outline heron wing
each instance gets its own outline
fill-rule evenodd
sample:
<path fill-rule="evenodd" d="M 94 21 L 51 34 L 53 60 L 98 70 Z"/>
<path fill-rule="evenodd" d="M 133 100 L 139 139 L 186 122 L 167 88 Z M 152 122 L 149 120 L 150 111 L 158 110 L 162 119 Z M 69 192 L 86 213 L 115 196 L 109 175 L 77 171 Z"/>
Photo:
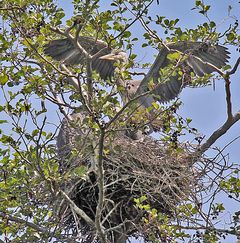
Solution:
<path fill-rule="evenodd" d="M 149 86 L 149 82 L 152 80 L 156 87 L 153 92 L 153 96 L 148 95 L 140 98 L 140 102 L 147 107 L 151 106 L 152 103 L 155 99 L 162 103 L 167 102 L 177 97 L 181 91 L 188 83 L 184 82 L 183 78 L 178 75 L 177 72 L 173 72 L 173 74 L 167 77 L 166 80 L 162 80 L 162 76 L 161 70 L 168 66 L 170 62 L 167 57 L 170 52 L 175 51 L 179 52 L 186 56 L 186 59 L 184 61 L 184 65 L 188 66 L 194 74 L 201 77 L 212 72 L 216 71 L 216 68 L 220 69 L 225 65 L 228 59 L 230 54 L 227 50 L 227 48 L 219 45 L 214 46 L 206 43 L 200 42 L 179 42 L 175 43 L 171 43 L 167 45 L 168 48 L 164 47 L 160 50 L 152 66 L 147 74 L 140 84 L 138 89 L 135 95 L 139 95 L 147 91 Z M 190 75 L 190 70 L 188 74 Z"/>
<path fill-rule="evenodd" d="M 62 39 L 58 39 L 52 41 L 44 47 L 44 53 L 49 56 L 51 56 L 54 60 L 59 61 L 67 65 L 82 65 L 86 64 L 86 58 L 84 54 L 80 49 L 76 47 L 75 43 L 71 40 L 67 38 Z M 105 42 L 100 40 L 97 40 L 92 37 L 79 36 L 78 41 L 81 46 L 91 55 L 95 54 L 102 50 L 100 57 L 111 53 L 111 50 Z M 92 61 L 92 69 L 97 71 L 102 79 L 110 78 L 113 74 L 114 70 L 114 62 L 107 60 L 102 60 L 97 58 Z"/>

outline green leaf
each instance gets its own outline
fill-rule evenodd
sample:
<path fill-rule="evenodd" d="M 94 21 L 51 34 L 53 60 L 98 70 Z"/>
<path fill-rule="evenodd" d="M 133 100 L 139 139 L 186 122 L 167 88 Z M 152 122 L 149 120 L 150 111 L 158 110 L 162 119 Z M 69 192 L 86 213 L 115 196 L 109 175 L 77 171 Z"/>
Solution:
<path fill-rule="evenodd" d="M 214 21 L 211 21 L 209 25 L 210 25 L 211 28 L 214 28 L 216 25 Z"/>
<path fill-rule="evenodd" d="M 4 73 L 3 72 L 0 76 L 0 83 L 1 85 L 5 85 L 9 79 L 8 75 Z"/>
<path fill-rule="evenodd" d="M 175 60 L 180 59 L 178 58 L 182 55 L 181 54 L 180 52 L 175 52 L 173 53 L 169 53 L 167 56 L 168 59 L 171 60 Z"/>
<path fill-rule="evenodd" d="M 231 41 L 235 39 L 235 37 L 234 33 L 230 32 L 232 33 L 227 34 L 227 40 L 230 41 Z"/>
<path fill-rule="evenodd" d="M 142 46 L 143 47 L 147 47 L 149 45 L 147 43 L 143 43 Z"/>
<path fill-rule="evenodd" d="M 186 121 L 188 124 L 192 122 L 192 119 L 191 118 L 187 118 Z"/>
<path fill-rule="evenodd" d="M 0 120 L 0 124 L 8 123 L 8 121 L 6 120 Z"/>
<path fill-rule="evenodd" d="M 36 130 L 32 131 L 32 135 L 33 137 L 38 135 L 39 131 L 38 129 L 34 129 Z"/>
<path fill-rule="evenodd" d="M 196 6 L 201 6 L 202 4 L 203 3 L 199 0 L 197 0 L 195 3 Z"/>
<path fill-rule="evenodd" d="M 123 36 L 123 37 L 128 38 L 131 36 L 131 32 L 129 31 L 124 31 Z"/>
<path fill-rule="evenodd" d="M 153 102 L 152 105 L 155 109 L 159 109 L 159 104 L 158 104 L 155 102 Z"/>

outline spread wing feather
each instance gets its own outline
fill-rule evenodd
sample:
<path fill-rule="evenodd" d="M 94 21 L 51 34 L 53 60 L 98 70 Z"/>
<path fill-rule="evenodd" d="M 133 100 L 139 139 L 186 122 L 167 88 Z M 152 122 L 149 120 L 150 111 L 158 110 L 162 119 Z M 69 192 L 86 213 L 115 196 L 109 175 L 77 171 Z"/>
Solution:
<path fill-rule="evenodd" d="M 196 75 L 201 77 L 205 74 L 209 74 L 215 71 L 215 68 L 208 64 L 209 63 L 220 69 L 226 64 L 230 54 L 225 47 L 218 45 L 213 46 L 209 44 L 201 42 L 179 42 L 167 44 L 167 48 L 163 47 L 156 58 L 154 63 L 145 77 L 141 82 L 139 86 L 135 95 L 139 95 L 148 90 L 149 81 L 153 80 L 156 87 L 153 92 L 154 95 L 148 95 L 140 98 L 140 102 L 146 107 L 151 106 L 151 103 L 156 100 L 162 103 L 167 102 L 177 97 L 181 91 L 188 83 L 185 83 L 183 78 L 176 74 L 171 76 L 167 78 L 167 80 L 162 81 L 161 73 L 161 69 L 165 68 L 169 63 L 167 56 L 170 52 L 177 51 L 182 53 L 182 55 L 186 55 L 186 58 L 183 64 L 191 69 L 187 73 L 189 76 L 191 71 Z"/>
<path fill-rule="evenodd" d="M 44 51 L 45 54 L 52 57 L 54 60 L 59 61 L 67 65 L 82 65 L 86 64 L 86 60 L 85 56 L 80 49 L 76 47 L 72 40 L 67 38 L 63 38 L 65 39 L 60 39 L 51 41 L 50 43 L 45 46 Z M 112 49 L 108 48 L 107 43 L 103 42 L 104 41 L 97 40 L 91 37 L 80 36 L 78 39 L 79 43 L 89 54 L 93 55 L 99 52 L 100 50 L 105 49 L 100 55 L 103 56 L 111 53 Z M 97 71 L 102 79 L 106 79 L 112 77 L 114 70 L 114 62 L 107 60 L 103 60 L 96 58 L 92 63 L 92 68 Z"/>

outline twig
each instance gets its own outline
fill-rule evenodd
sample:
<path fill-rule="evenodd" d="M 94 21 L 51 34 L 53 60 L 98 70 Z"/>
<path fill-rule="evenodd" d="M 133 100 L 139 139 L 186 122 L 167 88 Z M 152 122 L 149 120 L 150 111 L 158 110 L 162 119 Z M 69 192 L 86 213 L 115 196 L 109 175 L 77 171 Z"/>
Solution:
<path fill-rule="evenodd" d="M 240 112 L 237 112 L 232 118 L 228 119 L 227 120 L 220 128 L 213 132 L 211 136 L 209 137 L 205 143 L 200 146 L 197 152 L 198 156 L 199 155 L 203 154 L 206 150 L 210 148 L 211 145 L 215 143 L 217 139 L 227 132 L 231 126 L 235 124 L 236 122 L 240 120 Z"/>
<path fill-rule="evenodd" d="M 146 5 L 144 9 L 143 9 L 141 13 L 139 11 L 139 13 L 136 17 L 130 24 L 126 25 L 126 27 L 115 37 L 110 41 L 117 39 L 118 38 L 129 28 L 144 14 L 146 10 L 154 1 L 155 0 L 151 0 L 153 1 L 150 1 L 148 5 Z"/>
<path fill-rule="evenodd" d="M 79 49 L 80 52 L 85 56 L 86 60 L 91 60 L 92 58 L 92 56 L 82 47 L 78 41 L 78 39 L 74 37 L 69 33 L 68 28 L 67 31 L 63 31 L 59 28 L 56 28 L 50 27 L 50 30 L 54 32 L 64 36 L 68 38 L 70 40 L 71 40 L 74 45 L 77 49 Z"/>
<path fill-rule="evenodd" d="M 240 63 L 240 57 L 239 57 L 236 62 L 232 70 L 228 72 L 227 73 L 228 76 L 234 74 L 236 71 Z"/>
<path fill-rule="evenodd" d="M 232 234 L 230 235 L 240 236 L 240 232 L 235 230 L 221 229 L 213 227 L 197 226 L 196 227 L 192 226 L 193 227 L 189 226 L 185 226 L 173 225 L 171 225 L 180 229 L 195 230 L 203 230 L 216 231 L 221 233 Z"/>
<path fill-rule="evenodd" d="M 72 74 L 70 70 L 64 65 L 66 64 L 60 64 L 60 68 L 68 73 L 64 73 L 68 78 L 69 76 L 69 80 L 72 85 L 78 90 L 79 89 L 78 80 L 76 76 Z"/>
<path fill-rule="evenodd" d="M 94 228 L 95 228 L 95 225 L 91 218 L 81 209 L 74 203 L 64 191 L 60 190 L 60 192 L 62 195 L 70 205 L 74 211 L 90 225 Z"/>

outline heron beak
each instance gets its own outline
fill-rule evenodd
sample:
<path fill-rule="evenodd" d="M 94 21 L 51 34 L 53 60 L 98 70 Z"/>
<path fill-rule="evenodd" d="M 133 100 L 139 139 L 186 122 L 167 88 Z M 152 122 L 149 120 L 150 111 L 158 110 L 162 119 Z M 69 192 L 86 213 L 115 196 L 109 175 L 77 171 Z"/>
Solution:
<path fill-rule="evenodd" d="M 104 60 L 114 61 L 116 58 L 115 59 L 116 55 L 111 53 L 100 57 L 99 58 L 99 59 Z"/>

